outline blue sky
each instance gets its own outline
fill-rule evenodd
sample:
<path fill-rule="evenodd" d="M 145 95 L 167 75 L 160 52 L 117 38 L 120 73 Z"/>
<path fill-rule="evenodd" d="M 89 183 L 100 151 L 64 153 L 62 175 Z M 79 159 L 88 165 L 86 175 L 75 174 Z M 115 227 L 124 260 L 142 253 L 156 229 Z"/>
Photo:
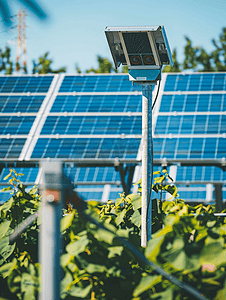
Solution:
<path fill-rule="evenodd" d="M 47 51 L 51 52 L 49 57 L 54 60 L 53 68 L 58 68 L 63 66 L 67 66 L 67 73 L 75 73 L 75 65 L 77 64 L 84 71 L 91 67 L 97 67 L 97 54 L 111 59 L 104 32 L 105 26 L 130 26 L 153 25 L 164 25 L 167 33 L 171 49 L 177 48 L 179 61 L 183 60 L 183 48 L 186 43 L 184 37 L 186 35 L 191 38 L 194 46 L 201 46 L 210 51 L 214 48 L 211 43 L 212 38 L 218 39 L 221 31 L 222 27 L 226 27 L 226 0 L 190 0 L 186 1 L 182 0 L 162 0 L 157 1 L 149 0 L 142 0 L 138 1 L 132 0 L 116 0 L 112 1 L 106 0 L 100 0 L 92 1 L 84 0 L 80 1 L 74 0 L 37 0 L 48 14 L 48 18 L 44 21 L 40 21 L 32 12 L 26 10 L 28 15 L 26 19 L 27 27 L 26 31 L 27 39 L 27 57 L 28 71 L 32 72 L 32 60 L 37 59 Z M 17 31 L 5 30 L 1 21 L 0 26 L 0 47 L 4 48 L 7 42 L 12 49 L 12 58 L 16 57 L 16 47 Z M 12 14 L 16 14 L 20 8 L 24 8 L 17 0 L 7 0 L 12 10 Z"/>

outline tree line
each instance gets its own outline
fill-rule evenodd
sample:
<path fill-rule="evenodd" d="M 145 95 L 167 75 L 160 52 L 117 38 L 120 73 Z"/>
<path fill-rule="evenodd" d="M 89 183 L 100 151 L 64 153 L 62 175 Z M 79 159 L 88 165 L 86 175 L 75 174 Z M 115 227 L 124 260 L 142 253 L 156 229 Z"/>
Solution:
<path fill-rule="evenodd" d="M 188 70 L 192 70 L 195 72 L 221 72 L 226 71 L 226 27 L 223 27 L 218 40 L 212 39 L 213 50 L 209 52 L 202 47 L 198 46 L 194 46 L 190 38 L 185 35 L 186 44 L 184 48 L 184 57 L 183 62 L 179 63 L 177 56 L 177 50 L 173 49 L 172 55 L 174 63 L 174 67 L 166 66 L 162 72 L 180 72 Z M 32 74 L 65 73 L 67 70 L 66 66 L 58 69 L 53 69 L 52 65 L 53 61 L 49 56 L 49 52 L 47 52 L 42 56 L 40 56 L 37 60 L 33 60 L 33 65 Z M 4 50 L 0 48 L 0 71 L 7 75 L 13 74 L 15 70 L 22 70 L 23 73 L 27 74 L 27 67 L 25 66 L 21 67 L 18 63 L 14 63 L 11 59 L 11 49 L 7 46 Z M 97 56 L 98 68 L 91 68 L 84 71 L 81 70 L 78 65 L 75 65 L 75 69 L 77 73 L 107 73 L 118 72 L 118 70 L 114 68 L 113 63 L 106 58 L 99 55 Z M 121 70 L 122 73 L 128 73 L 128 68 L 126 65 Z"/>

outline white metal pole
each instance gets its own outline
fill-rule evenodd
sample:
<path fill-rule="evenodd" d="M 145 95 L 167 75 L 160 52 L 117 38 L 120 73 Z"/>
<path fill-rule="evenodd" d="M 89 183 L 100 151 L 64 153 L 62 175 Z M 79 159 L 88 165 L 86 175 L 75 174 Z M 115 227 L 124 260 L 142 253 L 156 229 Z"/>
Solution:
<path fill-rule="evenodd" d="M 42 282 L 40 300 L 60 300 L 60 283 L 61 279 L 60 256 L 61 246 L 60 223 L 62 213 L 63 183 L 62 179 L 63 177 L 63 168 L 61 162 L 46 162 L 41 164 L 42 170 L 42 179 L 41 192 L 42 198 L 41 221 L 42 221 L 40 229 L 39 242 L 39 252 L 40 258 L 39 258 L 42 268 L 42 276 L 41 280 Z"/>
<path fill-rule="evenodd" d="M 141 246 L 146 247 L 148 238 L 150 238 L 151 226 L 151 201 L 149 207 L 149 217 L 147 212 L 149 196 L 151 190 L 152 164 L 152 153 L 151 149 L 152 145 L 152 86 L 147 84 L 148 85 L 142 85 L 142 138 L 143 142 L 142 153 L 142 205 L 141 228 Z"/>

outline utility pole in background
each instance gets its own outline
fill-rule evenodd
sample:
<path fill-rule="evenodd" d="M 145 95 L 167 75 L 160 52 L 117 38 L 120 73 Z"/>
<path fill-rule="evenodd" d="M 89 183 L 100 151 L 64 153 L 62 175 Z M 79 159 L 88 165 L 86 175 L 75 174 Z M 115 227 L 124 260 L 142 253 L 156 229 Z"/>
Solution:
<path fill-rule="evenodd" d="M 21 63 L 22 61 L 23 69 L 24 73 L 27 73 L 27 55 L 26 36 L 26 11 L 21 9 L 18 12 L 17 19 L 18 17 L 18 36 L 17 41 L 16 60 L 16 70 L 17 72 L 20 71 L 21 67 Z"/>

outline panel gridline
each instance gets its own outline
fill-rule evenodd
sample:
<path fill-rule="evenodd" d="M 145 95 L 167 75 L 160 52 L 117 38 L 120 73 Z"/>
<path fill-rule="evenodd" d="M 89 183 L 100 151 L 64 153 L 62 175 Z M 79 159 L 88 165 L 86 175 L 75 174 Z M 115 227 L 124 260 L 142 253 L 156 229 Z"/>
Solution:
<path fill-rule="evenodd" d="M 0 93 L 24 93 L 28 92 L 33 93 L 46 93 L 48 90 L 51 84 L 54 77 L 55 76 L 42 76 L 38 75 L 40 76 L 7 76 L 1 77 L 0 75 Z"/>
<path fill-rule="evenodd" d="M 218 91 L 225 90 L 226 88 L 226 74 L 224 73 L 207 73 L 205 74 L 182 74 L 168 75 L 166 81 L 164 89 L 164 91 L 168 92 L 169 91 Z"/>
<path fill-rule="evenodd" d="M 39 138 L 36 144 L 31 157 L 39 159 L 40 158 L 73 158 L 78 159 L 89 158 L 93 159 L 100 158 L 126 158 L 130 159 L 132 158 L 136 158 L 138 150 L 140 143 L 140 139 L 123 139 L 113 138 L 109 139 L 105 138 L 92 138 L 88 139 L 82 138 L 67 138 L 63 139 L 61 138 L 57 139 Z"/>
<path fill-rule="evenodd" d="M 0 119 L 0 134 L 2 135 L 13 134 L 18 135 L 25 134 L 23 135 L 28 134 L 32 126 L 35 119 L 35 116 L 25 116 L 21 117 L 13 116 L 1 116 Z"/>
<path fill-rule="evenodd" d="M 39 110 L 45 97 L 46 96 L 13 96 L 10 95 L 6 96 L 0 96 L 0 112 L 3 113 L 19 113 L 17 112 L 26 113 L 37 113 Z"/>
<path fill-rule="evenodd" d="M 79 96 L 76 96 L 58 95 L 55 100 L 50 112 L 142 112 L 142 104 L 141 100 L 142 96 L 140 95 L 93 95 L 87 96 L 83 95 Z"/>
<path fill-rule="evenodd" d="M 222 112 L 226 110 L 226 94 L 205 94 L 183 95 L 165 95 L 163 94 L 161 101 L 160 112 L 176 112 L 174 111 L 181 112 Z"/>
<path fill-rule="evenodd" d="M 128 75 L 94 75 L 68 76 L 66 75 L 59 90 L 60 93 L 69 92 L 108 92 L 131 91 L 135 91 L 143 89 L 139 86 L 132 86 L 131 82 L 128 79 Z"/>
<path fill-rule="evenodd" d="M 137 134 L 142 134 L 142 118 L 138 116 L 125 117 L 123 116 L 97 116 L 99 117 L 92 116 L 80 117 L 71 116 L 73 117 L 55 116 L 49 116 L 46 121 L 41 132 L 41 135 L 50 134 L 102 134 Z"/>

